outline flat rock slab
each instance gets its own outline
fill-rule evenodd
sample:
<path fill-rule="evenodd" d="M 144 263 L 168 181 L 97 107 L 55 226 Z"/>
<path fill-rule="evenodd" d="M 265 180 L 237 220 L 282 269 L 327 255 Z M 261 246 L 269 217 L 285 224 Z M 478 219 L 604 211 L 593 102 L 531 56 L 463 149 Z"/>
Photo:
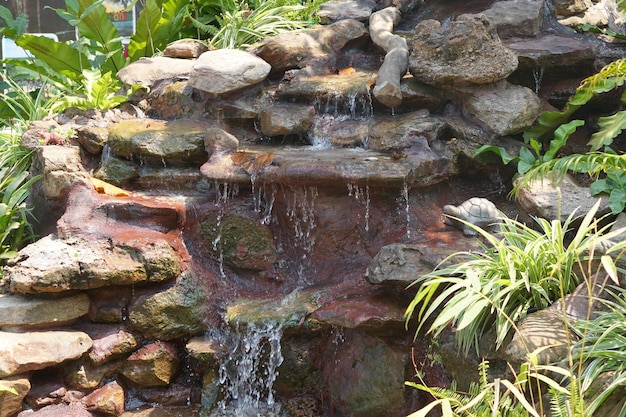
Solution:
<path fill-rule="evenodd" d="M 289 185 L 327 186 L 338 185 L 344 186 L 348 183 L 375 186 L 395 186 L 400 187 L 412 178 L 421 165 L 431 165 L 434 161 L 428 158 L 424 161 L 409 157 L 397 159 L 382 153 L 357 149 L 316 149 L 311 147 L 295 148 L 277 148 L 270 151 L 268 147 L 263 147 L 264 151 L 251 149 L 238 152 L 234 155 L 223 155 L 214 157 L 201 167 L 201 173 L 208 178 L 220 182 L 250 184 L 252 178 L 257 183 L 277 183 Z M 439 157 L 432 155 L 438 161 Z"/>
<path fill-rule="evenodd" d="M 587 38 L 574 39 L 574 38 L 550 34 L 534 38 L 514 38 L 503 41 L 506 47 L 514 51 L 518 56 L 520 67 L 540 68 L 563 67 L 568 67 L 584 65 L 592 65 L 596 57 L 592 41 Z"/>
<path fill-rule="evenodd" d="M 87 314 L 90 304 L 88 296 L 85 293 L 72 296 L 54 299 L 41 299 L 17 294 L 7 295 L 0 295 L 0 327 L 20 327 L 56 325 L 62 325 Z"/>
<path fill-rule="evenodd" d="M 59 364 L 67 360 L 77 359 L 92 347 L 92 340 L 86 333 L 77 331 L 42 331 L 38 332 L 18 333 L 0 332 L 0 378 L 29 371 L 42 369 Z"/>

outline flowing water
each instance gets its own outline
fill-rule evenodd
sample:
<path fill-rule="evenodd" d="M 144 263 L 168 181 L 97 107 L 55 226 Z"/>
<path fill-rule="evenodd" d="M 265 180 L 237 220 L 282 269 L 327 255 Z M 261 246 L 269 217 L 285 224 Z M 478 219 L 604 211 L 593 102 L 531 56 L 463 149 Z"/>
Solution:
<path fill-rule="evenodd" d="M 228 336 L 227 344 L 228 354 L 220 364 L 219 373 L 220 383 L 224 391 L 224 398 L 211 413 L 209 417 L 264 417 L 279 416 L 280 408 L 274 397 L 273 385 L 278 375 L 278 368 L 283 361 L 280 343 L 283 331 L 279 322 L 269 321 L 261 324 L 235 325 Z"/>

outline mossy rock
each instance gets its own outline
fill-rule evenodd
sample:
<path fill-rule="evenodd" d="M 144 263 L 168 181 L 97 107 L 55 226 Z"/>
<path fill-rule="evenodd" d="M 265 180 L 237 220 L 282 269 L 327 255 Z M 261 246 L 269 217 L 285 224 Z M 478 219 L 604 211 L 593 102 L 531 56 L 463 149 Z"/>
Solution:
<path fill-rule="evenodd" d="M 205 149 L 204 140 L 207 124 L 194 120 L 185 119 L 168 121 L 149 119 L 132 119 L 120 122 L 109 127 L 109 146 L 113 155 L 119 158 L 133 159 L 141 164 L 155 165 L 163 167 L 172 166 L 186 166 L 195 165 L 199 166 L 209 160 Z"/>
<path fill-rule="evenodd" d="M 268 228 L 251 219 L 230 214 L 220 218 L 216 215 L 210 215 L 201 223 L 200 230 L 201 237 L 207 247 L 218 256 L 222 255 L 224 263 L 234 268 L 255 270 L 260 271 L 268 270 L 276 260 L 276 251 L 273 241 L 273 237 Z"/>

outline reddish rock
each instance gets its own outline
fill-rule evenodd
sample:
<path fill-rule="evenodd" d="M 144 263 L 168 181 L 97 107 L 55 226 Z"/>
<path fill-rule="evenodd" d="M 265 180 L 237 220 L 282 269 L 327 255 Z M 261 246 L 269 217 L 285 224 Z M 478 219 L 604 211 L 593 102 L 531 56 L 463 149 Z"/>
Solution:
<path fill-rule="evenodd" d="M 94 391 L 83 399 L 83 403 L 87 410 L 107 416 L 119 416 L 124 410 L 124 389 L 115 381 L 113 381 Z"/>
<path fill-rule="evenodd" d="M 104 328 L 97 328 L 91 332 L 87 330 L 88 334 L 92 337 L 93 342 L 93 346 L 88 355 L 90 360 L 96 365 L 98 365 L 123 356 L 132 351 L 137 347 L 137 342 L 133 334 L 119 328 L 112 328 L 106 327 Z"/>
<path fill-rule="evenodd" d="M 86 410 L 82 406 L 75 404 L 54 404 L 35 411 L 24 411 L 18 414 L 16 417 L 93 417 L 95 415 Z"/>
<path fill-rule="evenodd" d="M 131 355 L 123 366 L 121 373 L 132 382 L 139 387 L 155 387 L 168 385 L 174 378 L 180 369 L 180 363 L 177 350 L 173 344 L 162 342 L 153 342 L 143 347 Z"/>

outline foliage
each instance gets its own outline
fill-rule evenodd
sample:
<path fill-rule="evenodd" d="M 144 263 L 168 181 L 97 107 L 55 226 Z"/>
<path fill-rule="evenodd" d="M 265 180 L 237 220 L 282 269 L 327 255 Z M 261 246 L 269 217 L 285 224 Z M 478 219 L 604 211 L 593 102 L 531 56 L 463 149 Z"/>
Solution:
<path fill-rule="evenodd" d="M 264 0 L 257 2 L 247 1 L 226 0 L 218 2 L 203 2 L 201 10 L 209 11 L 209 16 L 205 16 L 203 20 L 197 19 L 193 20 L 198 28 L 210 35 L 212 45 L 218 48 L 244 48 L 265 37 L 306 27 L 309 22 L 302 18 L 301 12 L 308 9 L 297 2 L 289 4 L 284 0 Z"/>
<path fill-rule="evenodd" d="M 495 329 L 497 348 L 501 346 L 515 322 L 524 317 L 530 309 L 542 309 L 572 290 L 580 281 L 573 268 L 586 257 L 596 244 L 611 238 L 611 234 L 602 235 L 607 226 L 600 227 L 594 217 L 598 205 L 583 218 L 571 239 L 565 236 L 574 221 L 573 212 L 562 225 L 558 220 L 536 219 L 539 231 L 503 215 L 499 234 L 492 234 L 472 224 L 464 223 L 473 228 L 485 239 L 480 252 L 466 251 L 455 253 L 447 258 L 431 273 L 421 276 L 411 286 L 417 286 L 417 292 L 404 314 L 408 323 L 416 312 L 419 321 L 418 332 L 430 321 L 428 331 L 436 336 L 451 324 L 455 328 L 456 345 L 466 354 L 474 347 L 477 351 L 481 336 L 489 329 Z"/>
<path fill-rule="evenodd" d="M 586 392 L 603 376 L 611 375 L 606 387 L 602 387 L 590 403 L 587 409 L 588 415 L 593 415 L 606 399 L 618 389 L 622 389 L 626 383 L 626 353 L 624 349 L 626 342 L 626 290 L 619 287 L 614 287 L 606 292 L 610 295 L 603 302 L 609 311 L 600 315 L 595 320 L 578 322 L 573 324 L 573 328 L 580 337 L 580 341 L 575 344 L 572 349 L 572 356 L 574 361 L 580 361 L 583 366 L 580 376 L 582 383 L 582 390 Z M 626 415 L 626 403 L 621 411 L 620 416 Z"/>
<path fill-rule="evenodd" d="M 45 84 L 33 91 L 29 91 L 21 86 L 16 82 L 0 73 L 0 128 L 16 129 L 21 132 L 27 128 L 27 124 L 32 120 L 39 120 L 51 114 L 53 106 L 55 105 L 56 99 L 47 95 Z"/>
<path fill-rule="evenodd" d="M 424 407 L 407 417 L 426 417 L 435 407 L 441 407 L 443 417 L 459 417 L 522 416 L 527 415 L 539 417 L 533 406 L 525 399 L 523 383 L 519 379 L 514 383 L 507 380 L 496 379 L 492 383 L 487 380 L 488 361 L 483 361 L 479 366 L 479 384 L 472 383 L 467 393 L 458 393 L 454 387 L 444 388 L 437 387 L 431 388 L 421 384 L 406 382 L 406 384 L 431 394 L 436 399 Z"/>

